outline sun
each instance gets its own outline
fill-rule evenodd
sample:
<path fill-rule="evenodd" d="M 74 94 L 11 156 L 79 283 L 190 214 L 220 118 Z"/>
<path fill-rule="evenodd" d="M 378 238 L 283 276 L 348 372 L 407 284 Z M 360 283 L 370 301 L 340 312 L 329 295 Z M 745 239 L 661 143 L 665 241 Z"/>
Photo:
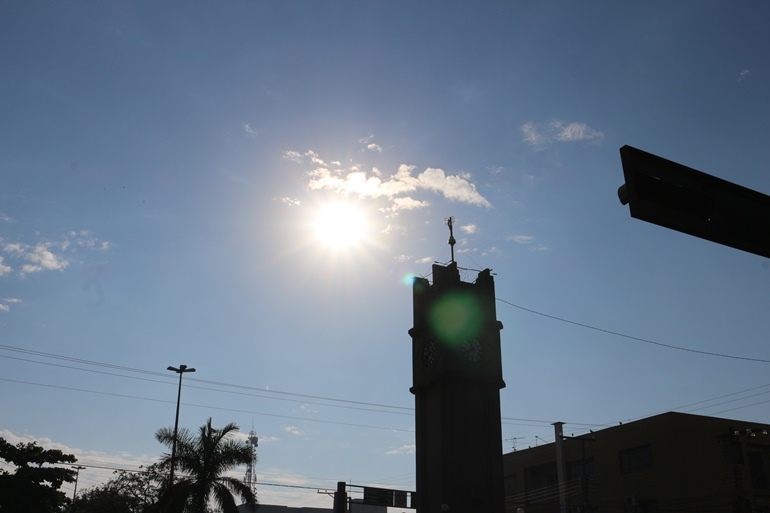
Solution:
<path fill-rule="evenodd" d="M 320 207 L 315 216 L 312 223 L 312 229 L 317 239 L 328 248 L 335 250 L 349 249 L 362 243 L 366 238 L 368 226 L 365 213 L 362 209 L 352 203 L 342 202 L 333 202 Z"/>

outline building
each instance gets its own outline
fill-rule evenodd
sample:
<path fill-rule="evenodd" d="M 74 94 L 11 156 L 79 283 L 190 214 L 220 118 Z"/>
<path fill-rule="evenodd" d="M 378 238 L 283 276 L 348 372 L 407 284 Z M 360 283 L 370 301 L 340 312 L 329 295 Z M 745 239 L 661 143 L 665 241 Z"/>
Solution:
<path fill-rule="evenodd" d="M 670 412 L 577 436 L 561 436 L 562 423 L 555 423 L 556 442 L 513 452 L 504 455 L 506 510 L 512 513 L 521 509 L 526 513 L 622 512 L 626 513 L 693 512 L 736 513 L 770 513 L 770 425 L 750 422 Z"/>

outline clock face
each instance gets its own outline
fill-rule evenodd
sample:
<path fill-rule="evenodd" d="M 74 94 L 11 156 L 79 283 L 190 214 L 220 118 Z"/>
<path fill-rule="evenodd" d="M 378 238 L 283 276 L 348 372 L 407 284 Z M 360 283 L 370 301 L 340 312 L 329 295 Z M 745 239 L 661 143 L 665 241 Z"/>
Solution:
<path fill-rule="evenodd" d="M 478 363 L 484 357 L 483 347 L 480 340 L 475 337 L 465 340 L 461 345 L 461 351 L 464 358 L 471 363 Z"/>
<path fill-rule="evenodd" d="M 438 359 L 439 353 L 438 348 L 435 342 L 430 340 L 425 343 L 422 352 L 422 362 L 423 366 L 427 367 L 431 367 L 435 364 Z"/>

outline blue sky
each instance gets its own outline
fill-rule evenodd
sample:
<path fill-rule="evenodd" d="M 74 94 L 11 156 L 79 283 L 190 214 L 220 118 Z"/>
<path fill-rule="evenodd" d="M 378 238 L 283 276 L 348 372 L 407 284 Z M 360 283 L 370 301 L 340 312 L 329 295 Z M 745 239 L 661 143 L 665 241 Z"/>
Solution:
<path fill-rule="evenodd" d="M 211 415 L 216 426 L 232 421 L 260 436 L 259 495 L 263 503 L 331 506 L 331 498 L 314 490 L 341 481 L 414 490 L 410 328 L 412 321 L 410 276 L 429 276 L 432 262 L 450 260 L 445 217 L 456 217 L 456 260 L 464 269 L 494 269 L 502 332 L 505 387 L 501 393 L 505 451 L 553 440 L 551 422 L 564 421 L 567 435 L 669 410 L 770 422 L 767 335 L 770 331 L 770 261 L 632 219 L 615 194 L 623 179 L 618 149 L 627 144 L 769 194 L 766 148 L 770 137 L 768 5 L 697 0 L 633 5 L 615 2 L 249 2 L 233 3 L 3 2 L 0 6 L 0 395 L 0 435 L 14 441 L 32 439 L 76 453 L 84 466 L 79 486 L 98 484 L 110 472 L 95 466 L 135 468 L 163 452 L 152 433 L 173 423 L 177 376 L 165 368 L 185 364 L 198 370 L 185 376 L 180 425 L 196 429 Z M 663 347 L 648 342 L 751 359 L 727 358 Z M 563 322 L 559 318 L 645 340 L 641 341 Z"/>

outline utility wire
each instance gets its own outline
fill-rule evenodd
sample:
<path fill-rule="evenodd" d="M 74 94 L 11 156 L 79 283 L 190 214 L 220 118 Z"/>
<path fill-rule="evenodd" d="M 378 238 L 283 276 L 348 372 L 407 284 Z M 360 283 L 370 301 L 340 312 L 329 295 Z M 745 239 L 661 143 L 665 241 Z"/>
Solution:
<path fill-rule="evenodd" d="M 185 379 L 185 383 L 194 382 L 257 391 L 269 394 L 283 395 L 351 404 L 385 408 L 399 410 L 413 410 L 413 408 L 401 406 L 387 405 L 368 402 L 326 397 L 274 390 L 250 386 L 201 379 L 190 377 Z M 12 346 L 0 344 L 0 349 L 10 351 L 23 353 L 41 357 L 68 361 L 88 365 L 108 368 L 125 371 L 157 376 L 163 378 L 164 382 L 172 381 L 168 374 L 156 371 L 152 371 L 89 360 L 33 350 Z"/>
<path fill-rule="evenodd" d="M 215 388 L 205 387 L 193 385 L 186 385 L 186 388 L 213 391 L 222 393 L 242 395 L 252 397 L 259 397 L 268 399 L 307 404 L 311 404 L 338 408 L 368 411 L 401 415 L 412 415 L 414 408 L 394 407 L 391 408 L 402 408 L 406 410 L 413 410 L 410 412 L 390 411 L 377 409 L 343 405 L 324 403 L 295 399 L 289 399 L 281 397 L 272 397 L 267 395 L 251 393 L 228 391 Z M 116 373 L 66 365 L 27 359 L 0 354 L 0 358 L 3 358 L 50 366 L 119 377 L 155 383 L 169 384 L 168 380 L 159 380 L 121 374 Z M 253 389 L 253 387 L 249 387 L 234 385 L 229 385 L 247 389 Z M 387 407 L 384 404 L 378 406 Z M 160 376 L 168 377 L 164 374 Z"/>
<path fill-rule="evenodd" d="M 0 344 L 0 350 L 6 350 L 51 359 L 60 360 L 105 368 L 158 376 L 161 380 L 126 375 L 66 365 L 27 359 L 0 354 L 0 357 L 76 370 L 151 382 L 169 384 L 168 374 L 151 371 L 51 353 Z M 371 403 L 288 392 L 278 391 L 222 382 L 190 378 L 188 381 L 216 384 L 220 386 L 305 398 L 316 398 L 328 401 L 352 404 L 370 405 L 374 407 L 389 408 L 403 411 L 385 411 L 323 403 L 311 403 L 330 407 L 356 409 L 404 415 L 413 415 L 414 408 Z M 529 427 L 544 427 L 553 423 L 553 420 L 530 419 L 503 417 L 501 419 L 505 425 L 519 425 Z M 226 393 L 238 394 L 292 402 L 308 402 L 279 397 L 272 397 L 264 395 L 214 389 L 190 384 L 188 387 Z M 673 411 L 762 388 L 770 385 L 769 384 L 674 408 L 665 411 Z M 71 389 L 78 391 L 168 403 L 169 401 L 96 391 L 77 389 Z M 565 421 L 565 424 L 581 427 L 605 427 L 615 425 L 615 423 L 578 423 Z M 760 404 L 768 401 L 760 402 L 724 410 L 716 413 L 722 413 Z M 723 404 L 745 400 L 746 396 L 718 404 Z M 32 385 L 52 387 L 58 386 L 38 383 L 27 383 Z M 291 419 L 317 421 L 312 419 L 292 417 L 286 417 Z M 278 416 L 273 414 L 259 412 L 258 415 L 267 416 Z M 503 300 L 499 300 L 518 308 L 523 308 Z M 603 330 L 578 323 L 573 323 L 602 331 Z M 525 310 L 549 317 L 554 317 L 526 309 Z M 630 421 L 644 417 L 626 419 Z M 710 408 L 705 406 L 697 409 Z M 58 387 L 64 389 L 68 387 Z"/>
<path fill-rule="evenodd" d="M 181 403 L 187 406 L 249 414 L 294 420 L 298 420 L 355 427 L 412 433 L 412 431 L 408 429 L 349 423 L 317 419 L 306 417 L 300 417 L 258 412 L 214 406 L 188 403 Z M 4 378 L 0 378 L 0 381 L 31 385 L 59 389 L 63 390 L 74 391 L 132 399 L 171 404 L 175 404 L 173 401 L 121 394 L 92 390 L 56 385 Z"/>
<path fill-rule="evenodd" d="M 770 363 L 770 360 L 758 358 L 739 356 L 693 349 L 658 342 L 643 338 L 625 334 L 558 317 L 521 306 L 500 298 L 496 298 L 497 301 L 527 312 L 561 322 L 604 333 L 636 341 L 680 351 L 693 353 L 716 357 L 764 363 Z"/>

